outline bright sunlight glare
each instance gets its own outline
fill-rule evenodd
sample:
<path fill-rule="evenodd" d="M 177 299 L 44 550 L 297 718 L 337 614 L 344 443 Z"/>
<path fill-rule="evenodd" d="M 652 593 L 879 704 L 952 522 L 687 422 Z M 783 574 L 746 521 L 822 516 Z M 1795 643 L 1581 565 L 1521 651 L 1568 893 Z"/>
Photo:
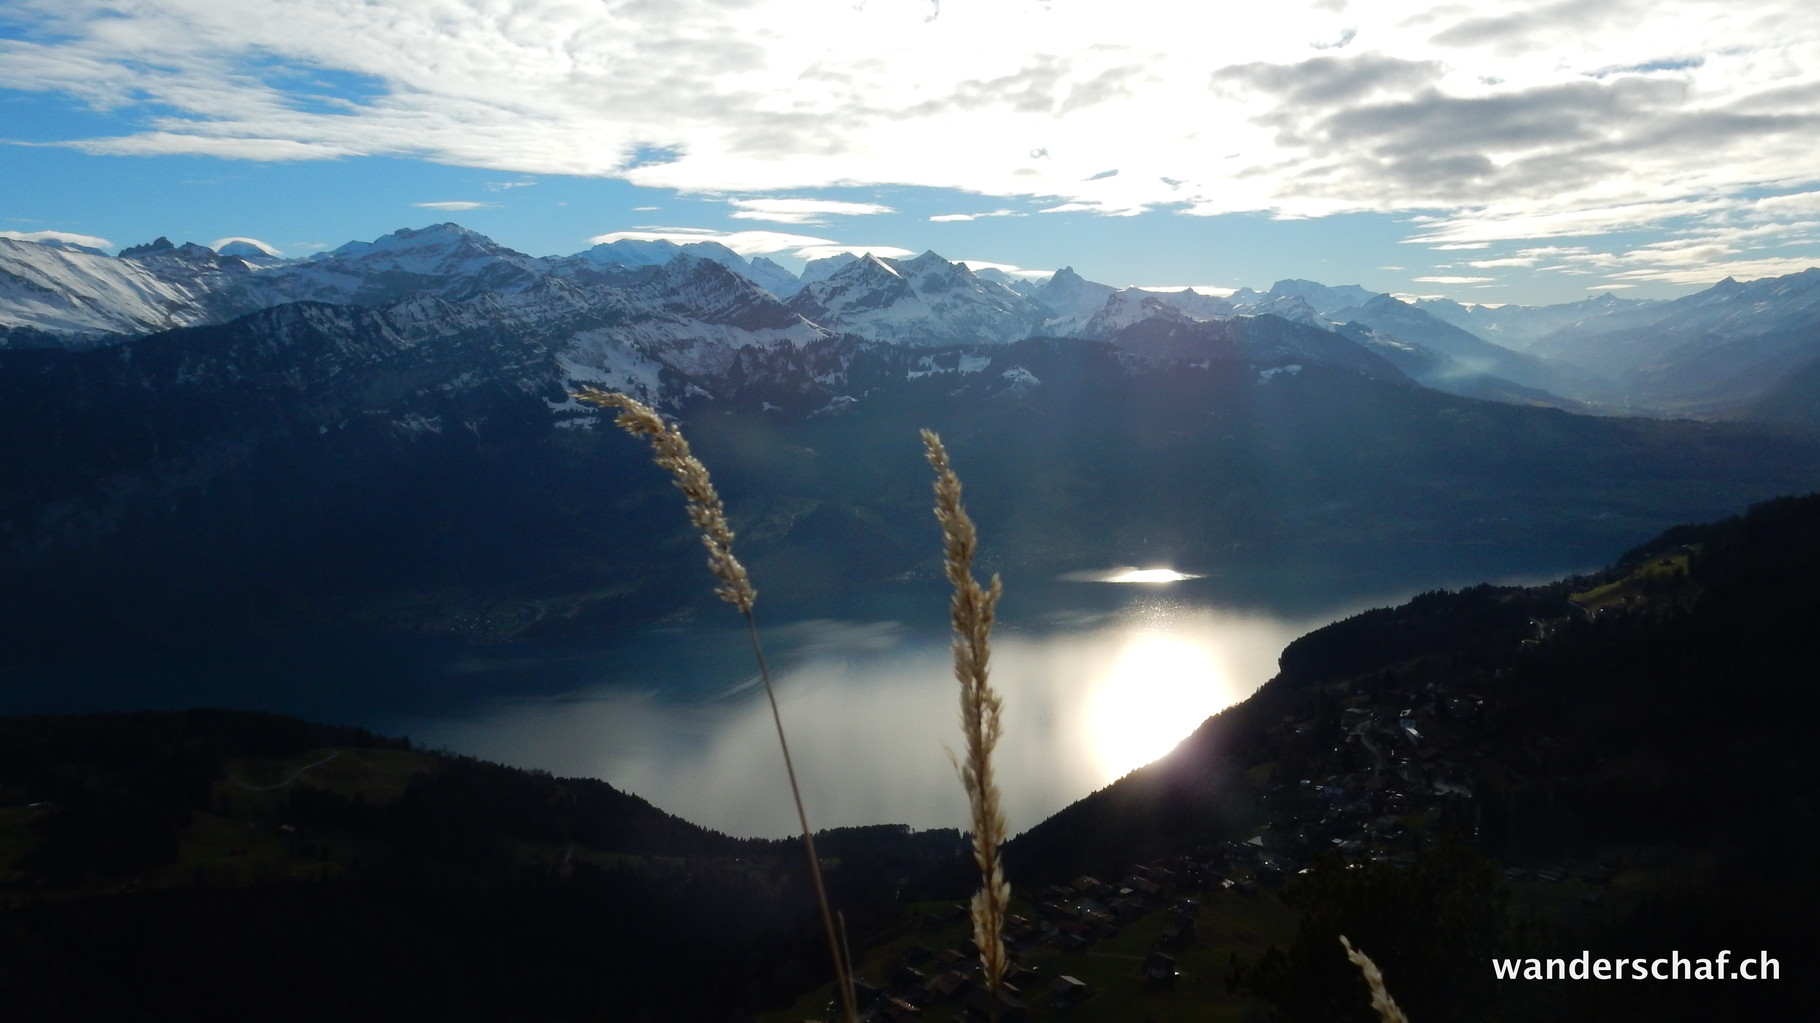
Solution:
<path fill-rule="evenodd" d="M 1131 568 L 1122 571 L 1108 577 L 1105 581 L 1117 583 L 1167 583 L 1198 578 L 1198 576 L 1181 573 L 1171 569 L 1162 568 L 1156 569 L 1142 569 Z"/>
<path fill-rule="evenodd" d="M 1168 568 L 1154 568 L 1142 569 L 1132 566 L 1118 566 L 1108 569 L 1079 570 L 1064 573 L 1056 578 L 1065 581 L 1072 582 L 1142 584 L 1164 584 L 1201 578 L 1201 575 L 1184 573 Z"/>
<path fill-rule="evenodd" d="M 1117 778 L 1164 755 L 1207 718 L 1231 702 L 1224 676 L 1207 645 L 1156 631 L 1133 636 L 1098 683 L 1090 699 L 1091 718 L 1088 726 L 1092 751 L 1108 779 Z"/>

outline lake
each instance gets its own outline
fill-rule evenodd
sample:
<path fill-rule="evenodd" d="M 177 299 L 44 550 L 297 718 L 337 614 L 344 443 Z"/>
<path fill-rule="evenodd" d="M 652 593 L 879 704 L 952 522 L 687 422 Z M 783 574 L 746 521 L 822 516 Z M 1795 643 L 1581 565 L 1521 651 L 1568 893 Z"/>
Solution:
<path fill-rule="evenodd" d="M 1274 673 L 1277 653 L 1311 623 L 1206 606 L 1145 586 L 1105 610 L 1052 610 L 1033 622 L 1004 621 L 994 635 L 990 675 L 1004 700 L 1004 735 L 996 759 L 1007 818 L 1015 833 L 1166 752 L 1210 715 L 1250 694 Z M 728 627 L 646 638 L 656 646 L 688 645 L 696 656 L 725 655 L 712 674 L 680 687 L 649 661 L 635 666 L 604 662 L 579 670 L 572 686 L 560 692 L 492 700 L 463 716 L 438 715 L 399 722 L 418 741 L 558 774 L 600 777 L 689 820 L 737 835 L 781 836 L 796 833 L 796 823 L 774 725 L 744 630 Z M 892 822 L 921 827 L 961 827 L 967 804 L 946 750 L 961 748 L 958 695 L 944 620 L 928 621 L 811 619 L 764 627 L 762 638 L 813 827 Z"/>
<path fill-rule="evenodd" d="M 164 649 L 38 671 L 0 688 L 0 714 L 217 706 L 288 714 L 409 737 L 421 745 L 567 776 L 597 777 L 691 821 L 734 835 L 777 837 L 797 832 L 772 720 L 743 623 L 734 610 L 717 604 L 692 621 L 580 641 L 474 646 L 451 637 L 347 632 L 290 632 L 176 643 Z M 1369 605 L 1394 603 L 1406 593 L 1286 610 L 1234 603 L 1214 580 L 1139 575 L 1115 584 L 1112 571 L 1008 582 L 992 644 L 992 681 L 1004 697 L 1004 735 L 996 761 L 1009 825 L 1014 834 L 1166 752 L 1209 716 L 1247 696 L 1272 676 L 1282 647 L 1298 635 Z M 906 584 L 835 605 L 759 606 L 761 633 L 811 820 L 816 828 L 879 823 L 962 828 L 968 811 L 948 750 L 962 745 L 949 642 L 946 587 Z"/>

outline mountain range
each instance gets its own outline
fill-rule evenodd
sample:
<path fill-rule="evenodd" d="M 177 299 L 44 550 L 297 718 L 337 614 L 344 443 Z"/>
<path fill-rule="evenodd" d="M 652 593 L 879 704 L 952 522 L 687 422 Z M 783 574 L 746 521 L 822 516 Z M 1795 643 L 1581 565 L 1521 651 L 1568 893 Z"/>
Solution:
<path fill-rule="evenodd" d="M 934 577 L 915 430 L 935 426 L 977 480 L 970 497 L 1004 567 L 1034 573 L 1163 558 L 1221 568 L 1253 600 L 1268 586 L 1337 593 L 1593 565 L 1656 530 L 1820 483 L 1820 444 L 1812 434 L 1820 341 L 1813 328 L 1820 271 L 1716 288 L 1672 303 L 1593 300 L 1568 308 L 1480 311 L 1295 280 L 1227 296 L 1111 288 L 1063 268 L 1039 282 L 925 255 L 817 260 L 798 275 L 711 243 L 616 242 L 566 257 L 527 257 L 451 223 L 354 243 L 303 261 L 159 240 L 112 256 L 74 246 L 0 239 L 0 542 L 0 565 L 14 581 L 0 610 L 16 654 L 244 621 L 339 620 L 501 637 L 654 619 L 696 599 L 689 538 L 668 487 L 635 447 L 568 396 L 580 384 L 625 390 L 682 419 L 728 495 L 748 558 L 777 591 L 830 595 L 892 579 Z M 1624 404 L 1702 412 L 1704 420 L 1598 415 Z"/>
<path fill-rule="evenodd" d="M 0 239 L 0 346 L 85 348 L 172 328 L 219 323 L 297 300 L 386 308 L 431 297 L 462 306 L 464 316 L 558 328 L 573 320 L 574 368 L 619 387 L 665 367 L 691 373 L 711 346 L 728 350 L 840 333 L 901 345 L 1001 344 L 1036 336 L 1111 339 L 1118 330 L 1152 318 L 1198 323 L 1267 315 L 1340 335 L 1386 358 L 1413 379 L 1451 393 L 1598 412 L 1719 418 L 1802 418 L 1791 400 L 1820 358 L 1820 269 L 1745 284 L 1731 280 L 1673 302 L 1597 298 L 1550 307 L 1472 306 L 1441 300 L 1406 301 L 1359 287 L 1284 279 L 1264 293 L 1242 288 L 1228 296 L 1121 289 L 1083 279 L 1068 268 L 1034 277 L 971 269 L 929 252 L 910 260 L 845 256 L 815 261 L 797 275 L 762 257 L 750 261 L 718 243 L 620 240 L 565 257 L 527 257 L 452 223 L 347 244 L 309 259 L 284 260 L 242 244 L 223 252 L 161 239 L 112 256 L 71 244 Z M 641 356 L 634 367 L 600 349 L 601 339 Z M 731 271 L 715 278 L 681 268 L 700 261 Z M 629 326 L 600 335 L 603 316 L 619 324 L 652 323 L 644 335 Z"/>

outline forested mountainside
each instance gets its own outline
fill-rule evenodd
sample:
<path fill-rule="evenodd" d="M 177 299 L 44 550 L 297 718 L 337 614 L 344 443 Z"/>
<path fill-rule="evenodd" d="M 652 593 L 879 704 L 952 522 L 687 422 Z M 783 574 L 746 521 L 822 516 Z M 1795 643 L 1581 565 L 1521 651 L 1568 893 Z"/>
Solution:
<path fill-rule="evenodd" d="M 1820 605 L 1820 495 L 1770 501 L 1733 520 L 1671 530 L 1599 574 L 1536 587 L 1483 587 L 1425 594 L 1400 607 L 1372 610 L 1306 635 L 1283 651 L 1280 674 L 1248 701 L 1217 715 L 1167 757 L 1078 802 L 1014 841 L 1006 857 L 1027 883 L 1183 855 L 1224 875 L 1284 884 L 1282 897 L 1302 915 L 1295 939 L 1238 967 L 1235 986 L 1270 1002 L 1285 1020 L 1370 1019 L 1332 935 L 1343 932 L 1372 952 L 1412 1019 L 1749 1018 L 1812 984 L 1803 974 L 1806 929 L 1820 898 L 1809 855 L 1820 835 L 1811 785 L 1820 757 L 1805 737 L 1820 707 L 1813 681 L 1812 609 Z M 1528 984 L 1491 981 L 1491 956 L 1713 956 L 1723 949 L 1781 952 L 1782 985 L 1735 983 Z"/>
<path fill-rule="evenodd" d="M 845 338 L 774 350 L 745 349 L 723 372 L 696 378 L 679 418 L 722 486 L 747 558 L 771 591 L 823 598 L 917 572 L 936 576 L 916 430 L 938 429 L 970 475 L 969 495 L 1000 563 L 1046 573 L 1162 556 L 1301 592 L 1393 589 L 1592 566 L 1667 525 L 1733 513 L 1749 501 L 1820 485 L 1820 442 L 1801 432 L 1742 424 L 1599 418 L 1447 395 L 1410 383 L 1361 348 L 1350 362 L 1322 361 L 1339 337 L 1266 316 L 1242 323 L 1137 329 L 1129 344 L 1045 338 L 986 348 L 909 349 Z M 4 657 L 60 657 L 172 635 L 302 623 L 453 631 L 488 639 L 625 627 L 676 612 L 701 592 L 671 488 L 634 443 L 561 404 L 562 368 L 543 341 L 486 328 L 423 342 L 368 311 L 294 304 L 239 320 L 90 352 L 0 351 L 0 566 L 17 584 L 0 597 Z"/>

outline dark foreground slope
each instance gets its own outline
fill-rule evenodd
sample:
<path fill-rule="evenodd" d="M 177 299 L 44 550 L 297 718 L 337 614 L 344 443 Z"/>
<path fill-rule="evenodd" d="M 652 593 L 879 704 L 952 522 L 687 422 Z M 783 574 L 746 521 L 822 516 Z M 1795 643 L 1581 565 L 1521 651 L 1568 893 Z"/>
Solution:
<path fill-rule="evenodd" d="M 217 711 L 0 720 L 0 1003 L 9 1022 L 130 1019 L 395 1020 L 736 1020 L 821 978 L 826 959 L 798 845 L 734 840 L 681 821 L 600 782 L 547 776 L 413 750 L 405 743 L 283 718 Z M 871 926 L 887 877 L 906 874 L 929 849 L 949 859 L 959 836 L 927 833 L 918 844 L 893 828 L 894 856 L 869 860 L 863 852 L 880 835 L 829 834 L 824 846 L 844 864 L 828 874 L 856 929 Z"/>
<path fill-rule="evenodd" d="M 1812 617 L 1820 604 L 1820 496 L 1772 501 L 1735 520 L 1671 531 L 1601 575 L 1533 588 L 1488 587 L 1424 595 L 1401 607 L 1367 612 L 1299 639 L 1283 652 L 1280 674 L 1250 701 L 1215 717 L 1168 757 L 1070 807 L 1015 841 L 1007 857 L 1030 883 L 1183 855 L 1227 877 L 1277 884 L 1302 921 L 1296 940 L 1239 966 L 1228 983 L 1272 1005 L 1283 1019 L 1367 1019 L 1360 984 L 1338 953 L 1339 932 L 1372 951 L 1413 1020 L 1775 1018 L 1768 1008 L 1814 992 L 1811 923 L 1820 901 L 1812 860 L 1820 834 L 1812 783 L 1820 757 L 1809 737 L 1819 710 Z M 1743 956 L 1766 952 L 1780 961 L 1780 982 L 1501 982 L 1491 979 L 1491 956 L 1577 957 L 1583 949 L 1596 957 Z"/>

